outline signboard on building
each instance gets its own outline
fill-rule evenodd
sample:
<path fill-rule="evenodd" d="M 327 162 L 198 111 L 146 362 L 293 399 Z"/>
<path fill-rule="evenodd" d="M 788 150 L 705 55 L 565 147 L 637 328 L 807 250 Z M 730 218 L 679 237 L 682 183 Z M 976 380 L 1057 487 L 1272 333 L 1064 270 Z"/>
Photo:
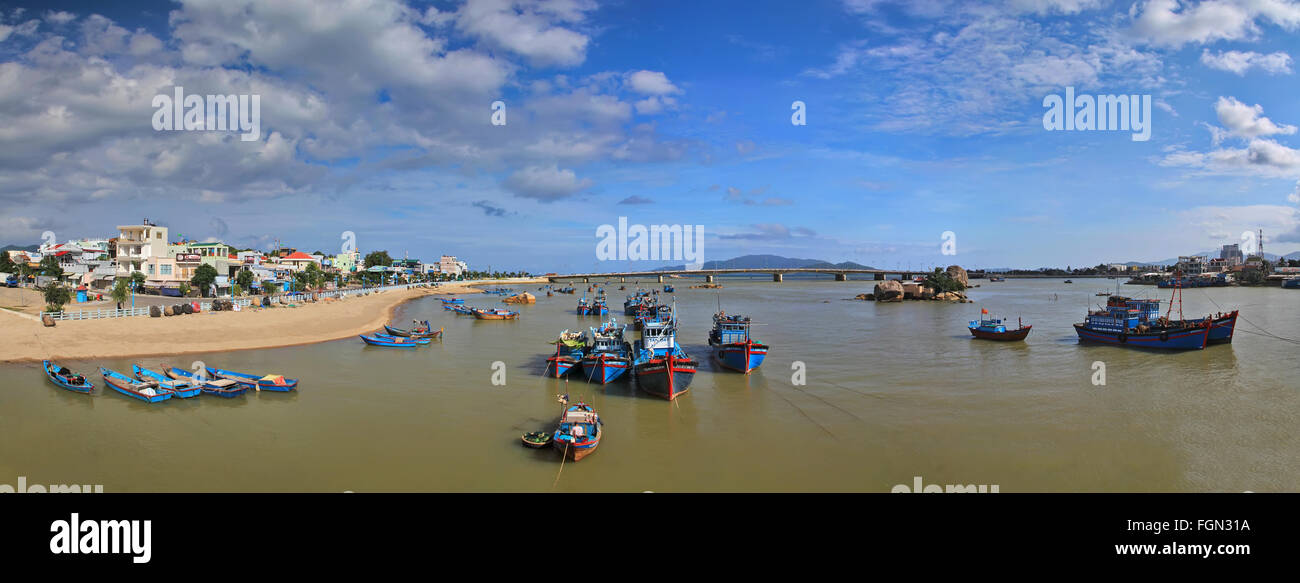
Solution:
<path fill-rule="evenodd" d="M 176 256 L 176 262 L 179 264 L 196 264 L 201 263 L 203 257 L 199 254 L 191 253 L 178 253 Z"/>

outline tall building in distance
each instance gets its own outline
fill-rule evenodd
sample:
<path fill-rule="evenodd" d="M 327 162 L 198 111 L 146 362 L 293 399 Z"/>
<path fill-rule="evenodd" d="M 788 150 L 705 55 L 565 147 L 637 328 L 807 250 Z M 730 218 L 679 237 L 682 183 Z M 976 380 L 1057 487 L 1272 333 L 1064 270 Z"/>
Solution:
<path fill-rule="evenodd" d="M 1238 244 L 1223 245 L 1220 255 L 1220 259 L 1228 266 L 1241 265 L 1244 261 L 1244 256 Z"/>

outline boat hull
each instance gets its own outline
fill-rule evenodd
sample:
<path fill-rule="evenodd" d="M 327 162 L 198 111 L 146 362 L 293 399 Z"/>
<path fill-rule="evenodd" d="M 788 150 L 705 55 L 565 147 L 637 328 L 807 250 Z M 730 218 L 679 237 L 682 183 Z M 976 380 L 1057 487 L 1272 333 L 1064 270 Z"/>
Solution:
<path fill-rule="evenodd" d="M 119 393 L 129 397 L 149 403 L 157 403 L 172 398 L 173 393 L 165 390 L 160 390 L 154 395 L 147 395 L 130 388 L 130 380 L 123 375 L 122 378 L 118 378 L 105 372 L 101 372 L 106 387 L 110 388 Z"/>
<path fill-rule="evenodd" d="M 1189 328 L 1173 331 L 1165 331 L 1139 334 L 1135 333 L 1124 334 L 1091 329 L 1079 324 L 1074 324 L 1080 342 L 1100 343 L 1133 348 L 1145 348 L 1175 350 L 1192 350 L 1203 349 L 1207 344 L 1210 327 Z"/>
<path fill-rule="evenodd" d="M 621 377 L 631 366 L 629 359 L 609 354 L 589 355 L 582 360 L 582 367 L 586 372 L 587 380 L 603 384 L 607 384 Z"/>
<path fill-rule="evenodd" d="M 558 438 L 553 438 L 551 444 L 561 456 L 576 462 L 593 453 L 598 447 L 600 440 L 599 432 L 596 437 L 579 443 L 573 444 L 566 440 Z"/>
<path fill-rule="evenodd" d="M 581 368 L 581 361 L 570 356 L 555 356 L 547 359 L 548 365 L 548 376 L 554 376 L 554 378 L 562 378 L 574 370 Z"/>
<path fill-rule="evenodd" d="M 982 330 L 978 328 L 968 328 L 975 338 L 999 341 L 1020 341 L 1025 339 L 1030 332 L 1032 326 L 1028 326 L 1015 330 L 1009 330 L 1005 332 L 998 332 L 986 330 Z"/>
<path fill-rule="evenodd" d="M 278 384 L 272 381 L 263 380 L 256 376 L 208 367 L 207 373 L 215 378 L 231 380 L 248 387 L 262 391 L 285 392 L 295 390 L 298 384 L 298 379 L 284 379 L 284 384 Z"/>
<path fill-rule="evenodd" d="M 760 367 L 768 353 L 768 345 L 750 341 L 745 343 L 732 343 L 715 345 L 714 352 L 715 359 L 725 368 L 747 374 Z"/>
<path fill-rule="evenodd" d="M 399 342 L 387 340 L 380 338 L 363 335 L 358 336 L 368 345 L 392 348 L 414 348 L 420 345 L 414 341 Z"/>
<path fill-rule="evenodd" d="M 390 335 L 398 337 L 419 338 L 425 338 L 432 339 L 440 337 L 444 331 L 441 329 L 437 331 L 425 332 L 412 332 L 408 330 L 393 327 L 385 324 L 384 327 L 387 333 Z"/>
<path fill-rule="evenodd" d="M 698 368 L 698 362 L 687 358 L 657 357 L 635 365 L 635 377 L 639 388 L 648 393 L 671 401 L 687 391 L 692 380 Z"/>

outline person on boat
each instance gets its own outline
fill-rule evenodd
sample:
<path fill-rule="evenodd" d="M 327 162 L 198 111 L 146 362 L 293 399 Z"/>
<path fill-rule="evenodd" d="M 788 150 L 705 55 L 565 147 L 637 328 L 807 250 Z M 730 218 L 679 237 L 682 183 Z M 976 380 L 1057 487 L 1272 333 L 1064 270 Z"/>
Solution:
<path fill-rule="evenodd" d="M 571 430 L 571 434 L 574 442 L 581 441 L 585 433 L 584 429 L 581 425 L 575 424 Z"/>

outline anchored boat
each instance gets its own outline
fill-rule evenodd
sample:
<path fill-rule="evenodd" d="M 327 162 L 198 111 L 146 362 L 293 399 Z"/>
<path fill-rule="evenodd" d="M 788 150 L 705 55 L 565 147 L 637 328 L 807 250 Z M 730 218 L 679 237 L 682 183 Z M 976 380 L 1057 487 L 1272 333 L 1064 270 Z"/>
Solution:
<path fill-rule="evenodd" d="M 142 381 L 132 378 L 113 370 L 101 367 L 100 371 L 106 386 L 124 395 L 150 403 L 156 403 L 170 399 L 174 395 L 171 391 L 161 388 L 156 381 Z"/>
<path fill-rule="evenodd" d="M 201 378 L 187 370 L 175 367 L 170 367 L 164 364 L 163 371 L 169 378 L 179 380 L 188 380 L 199 385 L 203 393 L 225 398 L 232 398 L 245 394 L 249 388 L 229 379 Z"/>
<path fill-rule="evenodd" d="M 631 366 L 631 348 L 624 338 L 627 325 L 620 325 L 613 318 L 599 327 L 590 328 L 591 336 L 591 343 L 582 359 L 582 367 L 586 372 L 587 380 L 604 384 L 614 381 L 625 373 Z"/>
<path fill-rule="evenodd" d="M 552 444 L 563 456 L 576 462 L 596 451 L 601 439 L 603 423 L 592 407 L 581 402 L 565 408 L 553 437 Z M 566 398 L 561 402 L 567 402 Z"/>
<path fill-rule="evenodd" d="M 507 310 L 496 308 L 485 309 L 471 308 L 470 311 L 477 319 L 484 320 L 510 320 L 517 319 L 520 313 L 516 311 Z"/>
<path fill-rule="evenodd" d="M 58 386 L 65 389 L 85 394 L 90 394 L 93 390 L 93 384 L 87 380 L 84 376 L 76 373 L 65 367 L 59 366 L 48 360 L 43 360 L 42 367 L 49 380 Z"/>
<path fill-rule="evenodd" d="M 762 365 L 770 346 L 751 340 L 751 320 L 748 316 L 738 315 L 727 315 L 724 311 L 720 311 L 713 316 L 714 326 L 709 335 L 708 342 L 713 348 L 715 358 L 723 367 L 747 374 Z"/>
<path fill-rule="evenodd" d="M 584 356 L 583 351 L 586 345 L 580 333 L 565 330 L 552 343 L 556 345 L 556 351 L 555 355 L 547 359 L 547 367 L 543 374 L 553 374 L 555 378 L 561 378 L 580 365 Z"/>
<path fill-rule="evenodd" d="M 981 319 L 969 322 L 968 329 L 975 338 L 1002 341 L 1020 341 L 1025 339 L 1031 330 L 1032 326 L 1025 326 L 1018 320 L 1017 328 L 1011 329 L 1000 319 L 988 317 L 988 309 L 981 309 Z"/>
<path fill-rule="evenodd" d="M 698 368 L 698 362 L 690 358 L 676 341 L 676 319 L 667 321 L 646 321 L 641 330 L 641 338 L 634 344 L 633 351 L 634 356 L 633 367 L 637 384 L 640 388 L 648 393 L 671 400 L 686 392 Z"/>
<path fill-rule="evenodd" d="M 420 338 L 437 338 L 441 336 L 443 332 L 442 328 L 436 331 L 432 331 L 430 321 L 417 322 L 417 326 L 409 330 L 398 328 L 385 324 L 384 327 L 389 336 Z"/>
<path fill-rule="evenodd" d="M 286 378 L 281 375 L 269 375 L 261 376 L 207 367 L 208 374 L 215 378 L 232 380 L 246 387 L 264 391 L 287 392 L 296 389 L 299 380 Z"/>
<path fill-rule="evenodd" d="M 133 372 L 138 380 L 145 381 L 156 381 L 161 388 L 173 392 L 175 397 L 184 398 L 197 397 L 201 392 L 201 387 L 191 381 L 174 379 L 162 373 L 144 368 L 138 364 L 133 364 Z"/>

